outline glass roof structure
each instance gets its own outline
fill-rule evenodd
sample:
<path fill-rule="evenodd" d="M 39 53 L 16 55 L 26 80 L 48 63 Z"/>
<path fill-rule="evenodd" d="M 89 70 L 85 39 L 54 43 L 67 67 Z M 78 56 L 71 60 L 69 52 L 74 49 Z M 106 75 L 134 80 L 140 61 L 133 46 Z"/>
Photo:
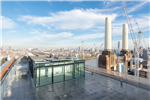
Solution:
<path fill-rule="evenodd" d="M 82 77 L 86 76 L 85 75 L 85 61 L 84 59 L 74 58 L 69 58 L 71 57 L 67 58 L 58 59 L 52 58 L 43 58 L 33 57 L 29 57 L 29 67 L 32 77 L 34 81 L 35 86 L 37 87 L 50 84 L 56 83 L 60 82 L 77 78 Z"/>

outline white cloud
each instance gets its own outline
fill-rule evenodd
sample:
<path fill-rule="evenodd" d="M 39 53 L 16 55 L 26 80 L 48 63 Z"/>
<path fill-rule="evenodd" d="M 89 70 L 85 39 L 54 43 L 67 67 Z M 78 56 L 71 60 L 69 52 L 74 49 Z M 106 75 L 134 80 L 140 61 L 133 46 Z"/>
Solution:
<path fill-rule="evenodd" d="M 7 33 L 15 33 L 17 31 L 13 30 L 11 30 Z"/>
<path fill-rule="evenodd" d="M 53 34 L 44 34 L 40 35 L 44 38 L 51 39 L 63 39 L 64 38 L 73 36 L 75 34 L 73 34 L 69 32 L 61 32 L 63 33 Z"/>
<path fill-rule="evenodd" d="M 87 29 L 104 24 L 105 18 L 110 16 L 113 22 L 117 16 L 117 14 L 102 14 L 102 12 L 115 10 L 119 8 L 117 7 L 116 7 L 112 9 L 75 9 L 68 11 L 62 11 L 54 13 L 50 13 L 50 16 L 42 16 L 44 17 L 36 16 L 27 15 L 25 16 L 21 16 L 18 20 L 27 22 L 29 24 L 37 25 L 41 25 L 48 28 L 49 30 L 52 27 L 58 29 L 74 30 L 77 29 Z"/>
<path fill-rule="evenodd" d="M 35 43 L 42 42 L 48 40 L 50 40 L 59 39 L 57 40 L 61 39 L 68 38 L 74 35 L 75 34 L 73 34 L 69 32 L 65 32 L 54 34 L 50 34 L 49 32 L 49 34 L 45 32 L 41 32 L 40 34 L 35 34 L 31 37 L 29 38 L 17 39 L 17 41 L 18 41 L 22 42 L 20 41 L 27 42 L 31 42 Z M 35 30 L 34 32 L 36 32 Z"/>
<path fill-rule="evenodd" d="M 30 31 L 30 34 L 39 34 L 39 31 L 38 31 L 34 29 Z"/>
<path fill-rule="evenodd" d="M 22 25 L 22 27 L 25 32 L 25 29 Z"/>
<path fill-rule="evenodd" d="M 88 40 L 97 38 L 101 38 L 104 37 L 104 33 L 96 33 L 92 34 L 87 34 L 76 36 L 72 37 L 76 40 L 76 39 L 83 40 Z"/>
<path fill-rule="evenodd" d="M 129 13 L 132 12 L 133 12 L 140 9 L 145 5 L 149 3 L 148 1 L 144 1 L 143 3 L 143 1 L 139 3 L 134 6 L 129 8 L 128 11 L 129 9 Z M 128 4 L 127 7 L 128 9 Z"/>
<path fill-rule="evenodd" d="M 82 0 L 68 0 L 71 2 L 82 2 Z"/>
<path fill-rule="evenodd" d="M 1 15 L 2 21 L 2 29 L 11 29 L 15 27 L 16 25 L 16 24 L 12 19 L 2 16 Z"/>
<path fill-rule="evenodd" d="M 136 24 L 137 21 L 138 25 L 143 32 L 144 34 L 144 32 L 148 32 L 149 30 L 150 25 L 149 24 L 150 17 L 149 14 L 145 14 L 147 15 L 143 15 L 133 16 L 135 17 L 136 21 L 135 23 L 135 21 L 132 15 L 132 17 L 130 17 L 130 18 L 134 32 L 134 34 L 137 34 L 139 30 L 138 29 L 137 25 Z M 122 35 L 122 30 L 123 24 L 127 23 L 126 18 L 125 20 L 125 16 L 124 19 L 114 21 L 112 24 L 112 29 L 114 30 L 113 33 L 113 35 L 115 30 L 116 34 L 117 35 Z"/>

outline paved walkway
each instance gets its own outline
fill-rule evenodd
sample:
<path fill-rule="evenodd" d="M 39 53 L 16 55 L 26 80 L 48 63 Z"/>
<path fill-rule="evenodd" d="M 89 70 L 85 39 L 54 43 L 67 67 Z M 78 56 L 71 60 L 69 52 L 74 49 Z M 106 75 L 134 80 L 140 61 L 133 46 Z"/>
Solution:
<path fill-rule="evenodd" d="M 150 91 L 128 84 L 124 83 L 121 87 L 120 81 L 107 77 L 98 74 L 94 74 L 94 77 L 92 77 L 91 72 L 87 71 L 85 73 L 85 77 L 59 83 L 51 85 L 44 86 L 37 88 L 35 88 L 33 87 L 30 75 L 22 76 L 15 79 L 12 84 L 10 91 L 5 95 L 4 100 L 149 100 L 150 98 Z"/>

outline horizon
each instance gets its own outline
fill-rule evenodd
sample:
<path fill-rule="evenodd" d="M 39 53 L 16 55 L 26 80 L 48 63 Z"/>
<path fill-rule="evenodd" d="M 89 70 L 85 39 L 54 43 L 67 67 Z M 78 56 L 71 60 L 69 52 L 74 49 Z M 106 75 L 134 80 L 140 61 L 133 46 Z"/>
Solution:
<path fill-rule="evenodd" d="M 96 47 L 100 47 L 104 40 L 105 26 L 105 19 L 107 16 L 111 17 L 112 23 L 112 50 L 117 48 L 118 41 L 120 41 L 120 46 L 122 49 L 122 26 L 126 21 L 120 1 L 106 1 L 108 2 L 102 1 L 75 1 L 77 2 L 67 1 L 56 2 L 54 1 L 39 1 L 41 2 L 33 1 L 17 1 L 9 2 L 1 1 L 1 11 L 2 25 L 1 29 L 2 37 L 2 47 L 7 48 L 11 46 L 14 48 L 54 48 L 67 48 L 69 47 L 74 48 L 82 46 L 82 41 L 84 41 L 84 48 L 90 48 L 94 47 L 95 42 L 96 43 Z M 126 2 L 131 20 L 136 37 L 137 37 L 138 29 L 134 20 L 133 17 L 134 16 L 140 28 L 143 32 L 143 37 L 145 40 L 148 47 L 150 42 L 149 33 L 149 19 L 150 18 L 149 13 L 149 2 L 133 1 L 126 1 Z M 133 44 L 132 39 L 129 32 L 129 40 L 128 44 L 130 49 L 134 48 Z M 116 43 L 114 42 L 116 37 Z M 39 7 L 42 6 L 42 8 Z"/>

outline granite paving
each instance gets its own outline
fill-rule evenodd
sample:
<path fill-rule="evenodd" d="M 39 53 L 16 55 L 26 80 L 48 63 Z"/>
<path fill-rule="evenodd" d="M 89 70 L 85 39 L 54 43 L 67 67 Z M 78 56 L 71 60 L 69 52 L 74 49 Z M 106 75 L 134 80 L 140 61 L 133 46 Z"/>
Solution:
<path fill-rule="evenodd" d="M 5 100 L 149 100 L 150 98 L 150 91 L 143 88 L 139 87 L 126 83 L 122 82 L 124 83 L 121 85 L 119 80 L 114 79 L 109 77 L 94 73 L 94 76 L 92 76 L 91 72 L 87 71 L 85 71 L 85 77 L 75 79 L 58 83 L 49 85 L 43 86 L 36 88 L 34 87 L 31 76 L 29 74 L 27 75 L 23 75 L 15 78 L 15 80 L 13 81 L 11 86 L 8 92 L 5 94 L 4 99 Z"/>

